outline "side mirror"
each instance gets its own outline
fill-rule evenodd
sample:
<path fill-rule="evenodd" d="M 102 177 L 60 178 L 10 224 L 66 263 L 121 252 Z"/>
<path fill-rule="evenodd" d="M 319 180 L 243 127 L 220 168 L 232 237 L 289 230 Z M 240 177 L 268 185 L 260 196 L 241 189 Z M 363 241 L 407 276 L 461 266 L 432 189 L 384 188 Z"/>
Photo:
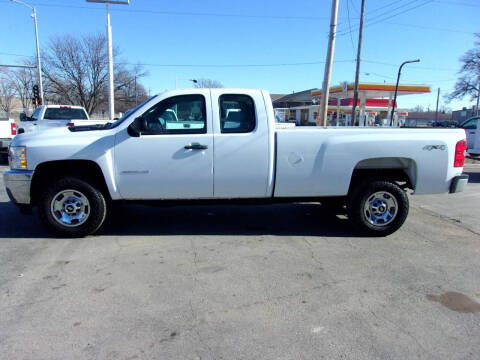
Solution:
<path fill-rule="evenodd" d="M 128 129 L 128 133 L 132 136 L 134 137 L 138 137 L 143 133 L 149 132 L 148 131 L 148 129 L 146 119 L 142 117 L 138 117 L 129 125 Z"/>
<path fill-rule="evenodd" d="M 25 113 L 21 113 L 20 116 L 20 121 L 25 122 L 23 121 L 28 121 L 28 118 Z"/>

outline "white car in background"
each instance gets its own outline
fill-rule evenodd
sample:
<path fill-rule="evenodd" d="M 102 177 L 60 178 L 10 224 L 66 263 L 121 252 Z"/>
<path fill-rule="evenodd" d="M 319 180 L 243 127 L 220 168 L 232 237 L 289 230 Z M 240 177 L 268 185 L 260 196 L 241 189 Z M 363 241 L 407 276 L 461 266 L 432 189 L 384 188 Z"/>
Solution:
<path fill-rule="evenodd" d="M 109 120 L 93 120 L 89 118 L 88 114 L 84 108 L 80 106 L 64 105 L 43 105 L 38 107 L 37 107 L 30 117 L 26 117 L 23 113 L 20 118 L 19 133 L 37 131 L 57 127 L 72 126 L 95 125 L 105 125 Z"/>
<path fill-rule="evenodd" d="M 3 117 L 0 116 L 0 152 L 2 159 L 6 158 L 8 151 L 8 147 L 10 143 L 13 138 L 17 133 L 17 129 L 15 121 L 7 116 Z"/>
<path fill-rule="evenodd" d="M 477 130 L 480 117 L 473 117 L 464 122 L 461 126 L 465 130 L 467 139 L 467 152 L 471 155 L 480 156 L 480 131 Z"/>
<path fill-rule="evenodd" d="M 476 143 L 480 145 L 480 143 L 476 142 L 476 137 L 478 121 L 480 117 L 473 117 L 461 123 L 459 127 L 465 130 L 467 142 L 467 152 L 471 149 L 475 148 Z"/>

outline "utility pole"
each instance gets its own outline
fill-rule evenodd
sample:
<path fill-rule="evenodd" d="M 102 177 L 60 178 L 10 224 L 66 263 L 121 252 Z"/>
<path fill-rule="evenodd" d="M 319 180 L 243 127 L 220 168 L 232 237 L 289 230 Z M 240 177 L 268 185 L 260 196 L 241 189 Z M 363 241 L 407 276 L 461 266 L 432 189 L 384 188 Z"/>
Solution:
<path fill-rule="evenodd" d="M 436 109 L 435 118 L 435 125 L 438 125 L 438 114 L 439 100 L 440 92 L 440 88 L 438 88 L 437 93 Z"/>
<path fill-rule="evenodd" d="M 137 91 L 137 76 L 135 73 L 134 83 L 135 99 L 135 108 L 138 104 Z"/>
<path fill-rule="evenodd" d="M 334 53 L 335 45 L 336 32 L 338 12 L 338 0 L 332 0 L 332 5 L 330 26 L 329 41 L 327 54 L 324 75 L 322 91 L 322 97 L 320 111 L 320 116 L 319 121 L 316 126 L 318 126 L 320 121 L 325 127 L 327 124 L 327 115 L 329 92 L 331 73 Z"/>
<path fill-rule="evenodd" d="M 39 86 L 39 93 L 42 103 L 43 103 L 44 94 L 43 93 L 43 87 L 42 74 L 41 63 L 40 52 L 38 34 L 37 18 L 36 13 L 36 8 L 22 1 L 16 0 L 9 0 L 11 1 L 25 6 L 29 8 L 33 11 L 32 16 L 34 20 L 35 34 L 36 41 L 37 63 L 38 76 Z"/>
<path fill-rule="evenodd" d="M 356 71 L 355 78 L 354 93 L 352 111 L 352 126 L 356 126 L 356 109 L 358 98 L 359 75 L 360 71 L 361 51 L 362 44 L 363 28 L 364 18 L 365 0 L 362 0 L 361 5 L 360 23 L 359 32 L 358 44 L 357 48 Z"/>

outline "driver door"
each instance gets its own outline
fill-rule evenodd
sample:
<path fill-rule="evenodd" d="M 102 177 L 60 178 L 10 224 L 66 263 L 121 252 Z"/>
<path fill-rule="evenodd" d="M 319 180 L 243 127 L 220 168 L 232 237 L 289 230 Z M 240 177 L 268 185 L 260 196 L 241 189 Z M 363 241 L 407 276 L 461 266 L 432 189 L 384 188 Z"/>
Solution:
<path fill-rule="evenodd" d="M 115 170 L 118 187 L 123 199 L 197 199 L 213 197 L 213 141 L 211 107 L 209 90 L 198 90 L 197 94 L 180 95 L 162 99 L 140 116 L 146 130 L 138 137 L 130 135 L 127 127 L 117 133 L 115 141 Z"/>

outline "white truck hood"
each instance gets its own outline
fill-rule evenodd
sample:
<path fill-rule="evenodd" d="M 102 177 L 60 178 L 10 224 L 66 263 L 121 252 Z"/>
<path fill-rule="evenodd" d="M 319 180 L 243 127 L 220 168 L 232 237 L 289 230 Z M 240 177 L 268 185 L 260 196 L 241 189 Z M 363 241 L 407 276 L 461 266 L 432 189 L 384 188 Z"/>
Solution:
<path fill-rule="evenodd" d="M 66 127 L 59 127 L 35 132 L 19 134 L 12 141 L 11 146 L 25 146 L 27 154 L 27 166 L 29 170 L 34 170 L 39 163 L 48 161 L 65 160 L 95 160 L 101 158 L 108 152 L 113 151 L 115 131 L 109 129 L 103 130 L 75 131 L 73 132 Z"/>

